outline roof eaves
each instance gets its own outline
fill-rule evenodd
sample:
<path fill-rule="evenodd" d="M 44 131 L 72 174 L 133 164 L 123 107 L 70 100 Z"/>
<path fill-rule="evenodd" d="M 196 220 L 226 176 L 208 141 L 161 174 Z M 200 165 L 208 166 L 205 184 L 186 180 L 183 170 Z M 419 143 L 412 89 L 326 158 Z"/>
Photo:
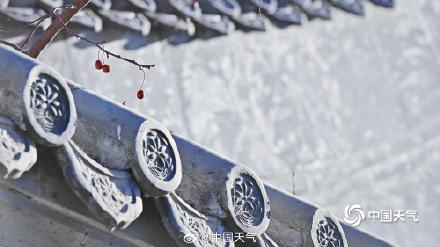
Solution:
<path fill-rule="evenodd" d="M 219 155 L 172 133 L 158 122 L 68 81 L 48 66 L 4 46 L 0 46 L 0 96 L 0 114 L 3 120 L 0 125 L 0 141 L 9 144 L 0 146 L 0 153 L 9 154 L 1 157 L 13 157 L 0 160 L 0 167 L 6 177 L 17 178 L 32 167 L 37 159 L 34 142 L 39 144 L 38 149 L 46 145 L 57 159 L 57 164 L 62 168 L 65 180 L 81 201 L 86 204 L 93 214 L 111 230 L 127 228 L 141 214 L 143 202 L 148 198 L 154 198 L 164 224 L 178 245 L 185 247 L 188 243 L 184 237 L 191 237 L 191 246 L 233 246 L 223 235 L 219 242 L 209 242 L 213 234 L 234 232 L 242 236 L 255 236 L 256 241 L 245 240 L 247 246 L 262 245 L 275 246 L 296 243 L 300 246 L 316 246 L 321 230 L 331 228 L 336 241 L 344 246 L 359 242 L 361 246 L 392 246 L 386 242 L 352 228 L 343 227 L 336 218 L 328 212 L 298 198 L 264 184 L 252 170 L 223 158 Z M 275 224 L 268 226 L 271 219 Z"/>
<path fill-rule="evenodd" d="M 184 31 L 191 37 L 198 30 L 212 30 L 219 34 L 228 34 L 234 31 L 237 26 L 246 30 L 266 30 L 271 26 L 271 22 L 278 26 L 295 25 L 301 25 L 303 12 L 310 19 L 318 18 L 326 20 L 331 20 L 332 7 L 340 8 L 346 12 L 358 15 L 363 15 L 365 10 L 365 0 L 272 0 L 268 1 L 250 0 L 208 0 L 200 1 L 200 4 L 194 4 L 193 1 L 177 0 L 158 1 L 150 0 L 134 0 L 118 1 L 113 4 L 110 0 L 92 0 L 86 14 L 82 17 L 88 17 L 84 21 L 77 17 L 73 21 L 98 32 L 102 30 L 102 21 L 97 15 L 102 16 L 106 22 L 118 25 L 128 29 L 137 31 L 144 35 L 149 35 L 151 26 L 149 19 L 164 27 L 180 32 Z M 27 22 L 32 21 L 44 14 L 42 8 L 48 10 L 57 6 L 61 0 L 41 0 L 24 3 L 14 3 L 2 0 L 0 4 L 1 13 L 19 22 Z M 386 7 L 394 7 L 394 0 L 368 0 L 376 5 Z M 192 23 L 190 19 L 198 25 L 196 29 Z M 170 16 L 175 16 L 175 20 L 170 20 Z"/>

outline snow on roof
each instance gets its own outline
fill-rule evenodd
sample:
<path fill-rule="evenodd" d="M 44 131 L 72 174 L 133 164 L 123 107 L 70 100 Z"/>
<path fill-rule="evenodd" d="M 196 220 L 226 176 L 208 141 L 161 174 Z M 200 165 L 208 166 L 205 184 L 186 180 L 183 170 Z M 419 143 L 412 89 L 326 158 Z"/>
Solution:
<path fill-rule="evenodd" d="M 318 246 L 324 236 L 331 246 L 392 246 L 386 242 L 342 224 L 328 212 L 291 195 L 263 183 L 251 169 L 228 160 L 167 130 L 165 126 L 156 121 L 67 80 L 52 68 L 21 53 L 1 45 L 0 53 L 0 171 L 4 178 L 18 179 L 36 163 L 39 154 L 35 150 L 50 146 L 47 152 L 56 158 L 56 162 L 61 169 L 65 180 L 78 198 L 86 205 L 96 218 L 111 230 L 128 228 L 142 213 L 144 201 L 148 198 L 153 200 L 161 216 L 163 224 L 176 243 L 181 246 L 233 246 L 237 236 L 241 236 L 245 246 Z"/>

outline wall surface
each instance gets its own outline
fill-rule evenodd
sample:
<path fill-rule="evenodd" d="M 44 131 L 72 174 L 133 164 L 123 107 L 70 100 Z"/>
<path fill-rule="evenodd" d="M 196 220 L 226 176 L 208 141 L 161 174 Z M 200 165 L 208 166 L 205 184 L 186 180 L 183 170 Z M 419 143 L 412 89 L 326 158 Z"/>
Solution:
<path fill-rule="evenodd" d="M 115 100 L 122 102 L 162 122 L 172 130 L 254 169 L 264 180 L 289 191 L 293 191 L 293 174 L 295 174 L 295 188 L 297 195 L 328 208 L 339 217 L 343 216 L 344 207 L 349 204 L 359 204 L 368 210 L 399 210 L 416 209 L 419 213 L 420 222 L 376 223 L 369 221 L 362 223 L 361 228 L 375 233 L 403 246 L 433 246 L 440 241 L 440 217 L 438 211 L 440 207 L 440 111 L 440 1 L 424 0 L 398 0 L 395 9 L 387 10 L 367 5 L 366 16 L 362 18 L 335 11 L 332 22 L 318 21 L 306 22 L 303 26 L 258 33 L 235 32 L 230 36 L 196 41 L 178 46 L 170 46 L 165 40 L 153 42 L 154 37 L 146 39 L 134 33 L 117 31 L 96 35 L 85 32 L 91 39 L 113 41 L 105 47 L 138 60 L 156 64 L 156 68 L 146 74 L 146 98 L 142 101 L 137 100 L 136 93 L 142 80 L 142 72 L 131 65 L 110 58 L 111 74 L 101 74 L 92 67 L 98 51 L 72 38 L 55 43 L 43 54 L 42 59 L 79 83 Z"/>
<path fill-rule="evenodd" d="M 137 246 L 141 247 L 160 246 L 177 247 L 164 227 L 159 213 L 156 209 L 152 199 L 143 199 L 143 213 L 129 227 L 123 230 L 109 231 L 108 225 L 102 223 L 78 197 L 67 184 L 62 171 L 53 158 L 53 152 L 46 149 L 38 152 L 38 163 L 18 180 L 0 180 L 0 247 L 57 247 L 61 246 L 72 247 L 112 246 L 127 247 Z"/>

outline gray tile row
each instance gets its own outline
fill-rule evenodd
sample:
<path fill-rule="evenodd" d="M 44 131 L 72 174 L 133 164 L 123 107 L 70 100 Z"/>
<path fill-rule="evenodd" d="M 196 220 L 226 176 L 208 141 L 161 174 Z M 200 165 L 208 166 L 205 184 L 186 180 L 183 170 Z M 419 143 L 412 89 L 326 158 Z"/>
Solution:
<path fill-rule="evenodd" d="M 256 30 L 264 31 L 273 26 L 301 25 L 305 18 L 310 19 L 318 18 L 330 21 L 333 7 L 355 15 L 364 15 L 365 0 L 197 0 L 125 0 L 121 1 L 101 0 L 91 0 L 90 5 L 72 19 L 71 24 L 79 24 L 83 28 L 89 28 L 97 32 L 102 31 L 104 26 L 109 27 L 114 24 L 124 28 L 136 31 L 145 36 L 158 29 L 163 28 L 183 33 L 190 37 L 207 30 L 211 30 L 218 34 L 228 34 L 237 29 L 242 29 L 247 31 Z M 20 0 L 14 1 L 0 0 L 0 12 L 8 21 L 12 20 L 18 22 L 31 22 L 52 8 L 59 7 L 73 1 L 53 0 L 36 0 L 28 1 Z M 394 7 L 394 0 L 367 0 L 374 4 L 385 7 Z"/>

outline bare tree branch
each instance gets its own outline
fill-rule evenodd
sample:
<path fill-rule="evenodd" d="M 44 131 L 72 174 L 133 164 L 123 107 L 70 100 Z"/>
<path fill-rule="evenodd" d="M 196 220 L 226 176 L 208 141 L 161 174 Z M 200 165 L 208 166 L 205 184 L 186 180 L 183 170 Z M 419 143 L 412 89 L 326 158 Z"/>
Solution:
<path fill-rule="evenodd" d="M 130 59 L 105 49 L 103 45 L 106 42 L 94 42 L 70 29 L 67 24 L 73 16 L 75 14 L 88 4 L 89 0 L 77 0 L 76 6 L 68 5 L 59 7 L 54 9 L 49 13 L 40 17 L 35 20 L 24 24 L 27 26 L 35 24 L 35 26 L 29 33 L 23 42 L 19 45 L 6 41 L 0 40 L 0 43 L 10 46 L 17 50 L 25 53 L 32 57 L 37 57 L 61 30 L 65 29 L 72 35 L 82 40 L 94 45 L 108 57 L 111 56 L 123 60 L 136 66 L 141 70 L 150 69 L 156 65 L 152 64 L 141 64 L 133 59 Z M 43 21 L 52 16 L 53 16 L 55 20 L 43 33 L 36 41 L 34 45 L 27 51 L 23 51 L 25 47 L 29 44 L 39 26 Z M 61 15 L 56 14 L 59 9 L 63 11 Z M 7 31 L 0 30 L 0 32 L 9 32 Z"/>
<path fill-rule="evenodd" d="M 69 22 L 72 17 L 89 3 L 90 0 L 76 0 L 75 4 L 68 7 L 62 8 L 63 12 L 60 16 L 60 18 L 57 18 L 41 35 L 37 40 L 30 48 L 28 52 L 28 55 L 35 58 L 39 56 L 39 55 L 45 48 L 65 26 L 64 24 Z"/>
<path fill-rule="evenodd" d="M 20 45 L 10 42 L 4 40 L 0 40 L 0 43 L 10 46 L 19 51 L 23 51 L 26 45 L 30 43 L 30 41 L 41 23 L 52 15 L 48 14 L 42 16 L 41 16 L 34 20 L 29 22 L 27 22 L 22 26 L 17 28 L 5 30 L 0 29 L 0 33 L 8 33 L 17 31 L 19 29 L 34 25 L 34 26 L 28 34 Z"/>
<path fill-rule="evenodd" d="M 32 23 L 36 23 L 34 28 L 30 31 L 28 35 L 25 39 L 20 46 L 20 51 L 23 51 L 24 47 L 30 43 L 30 41 L 34 35 L 40 24 L 46 19 L 50 17 L 49 13 L 38 18 L 35 22 L 30 22 Z"/>
<path fill-rule="evenodd" d="M 96 42 L 92 41 L 85 37 L 75 32 L 69 28 L 65 22 L 61 20 L 61 17 L 56 14 L 56 8 L 53 12 L 53 14 L 57 19 L 61 21 L 64 26 L 65 29 L 71 34 L 79 39 L 87 42 L 94 45 L 99 49 L 106 54 L 107 57 L 111 56 L 125 61 L 135 65 L 139 67 L 140 71 L 141 70 L 145 69 L 143 68 L 150 69 L 156 65 L 153 64 L 141 64 L 134 60 L 135 59 L 130 59 L 122 56 L 118 54 L 112 52 L 106 49 L 102 46 L 105 42 Z"/>

